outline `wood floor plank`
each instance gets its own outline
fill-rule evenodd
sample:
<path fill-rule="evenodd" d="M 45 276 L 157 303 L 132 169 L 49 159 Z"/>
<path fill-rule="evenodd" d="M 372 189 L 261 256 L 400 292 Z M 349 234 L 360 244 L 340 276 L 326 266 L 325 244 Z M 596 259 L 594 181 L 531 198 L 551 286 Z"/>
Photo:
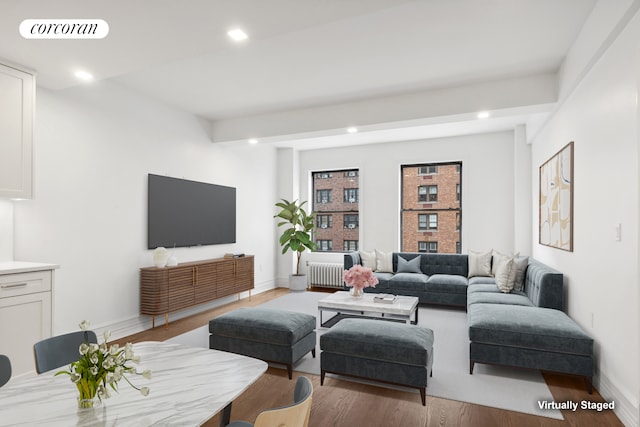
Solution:
<path fill-rule="evenodd" d="M 309 427 L 337 426 L 354 427 L 394 426 L 409 427 L 490 427 L 494 426 L 517 427 L 625 427 L 612 411 L 595 412 L 591 411 L 561 411 L 565 420 L 558 420 L 462 402 L 438 398 L 427 395 L 427 407 L 421 405 L 419 394 L 327 377 L 323 386 L 320 386 L 320 376 L 295 372 L 293 380 L 289 380 L 285 369 L 270 367 L 262 377 L 233 402 L 231 420 L 238 419 L 253 422 L 258 413 L 264 409 L 290 404 L 296 378 L 302 374 L 311 379 L 314 389 Z M 116 341 L 120 343 L 157 340 L 161 341 L 186 332 L 207 324 L 209 320 L 228 311 L 241 307 L 256 306 L 288 293 L 288 289 L 278 288 L 182 319 L 170 323 L 168 330 L 162 325 Z M 583 400 L 598 402 L 604 401 L 596 390 L 591 396 L 586 391 L 584 384 L 579 378 L 560 375 L 544 374 L 545 380 L 557 402 L 570 400 L 579 402 Z M 218 415 L 206 422 L 205 426 L 218 427 Z"/>

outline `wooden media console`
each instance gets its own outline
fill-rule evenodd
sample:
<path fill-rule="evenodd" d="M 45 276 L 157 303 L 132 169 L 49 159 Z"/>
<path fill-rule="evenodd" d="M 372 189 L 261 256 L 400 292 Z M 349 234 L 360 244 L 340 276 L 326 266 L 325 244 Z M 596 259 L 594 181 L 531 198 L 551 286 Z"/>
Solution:
<path fill-rule="evenodd" d="M 140 314 L 152 316 L 152 327 L 155 327 L 155 316 L 165 314 L 165 328 L 168 328 L 168 314 L 174 312 L 227 296 L 240 293 L 254 289 L 254 257 L 249 255 L 236 258 L 221 258 L 199 261 L 182 263 L 171 267 L 149 267 L 140 269 Z"/>

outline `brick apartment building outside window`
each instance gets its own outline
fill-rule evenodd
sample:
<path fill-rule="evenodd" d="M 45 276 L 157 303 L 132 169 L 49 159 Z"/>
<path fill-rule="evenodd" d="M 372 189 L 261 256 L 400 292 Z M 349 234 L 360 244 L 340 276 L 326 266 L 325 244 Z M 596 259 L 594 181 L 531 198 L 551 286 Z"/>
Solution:
<path fill-rule="evenodd" d="M 314 204 L 312 209 L 316 214 L 316 227 L 313 238 L 318 245 L 317 251 L 325 251 L 342 250 L 347 251 L 358 250 L 359 240 L 359 174 L 357 169 L 329 171 L 312 172 L 313 191 L 313 198 Z"/>
<path fill-rule="evenodd" d="M 402 194 L 401 219 L 402 251 L 412 252 L 447 253 L 461 253 L 461 183 L 462 165 L 460 161 L 451 163 L 405 165 L 401 166 Z"/>

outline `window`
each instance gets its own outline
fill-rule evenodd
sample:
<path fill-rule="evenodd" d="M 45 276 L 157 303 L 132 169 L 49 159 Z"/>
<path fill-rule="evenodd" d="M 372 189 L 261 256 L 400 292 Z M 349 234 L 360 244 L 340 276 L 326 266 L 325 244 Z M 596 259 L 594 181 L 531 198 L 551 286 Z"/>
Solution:
<path fill-rule="evenodd" d="M 353 229 L 358 228 L 359 224 L 359 215 L 355 214 L 345 214 L 343 219 L 344 227 L 348 229 Z"/>
<path fill-rule="evenodd" d="M 418 214 L 418 230 L 437 230 L 438 226 L 438 213 L 432 213 L 430 214 Z"/>
<path fill-rule="evenodd" d="M 431 242 L 422 241 L 418 242 L 418 252 L 437 253 L 438 251 L 438 243 L 436 242 Z"/>
<path fill-rule="evenodd" d="M 331 228 L 332 226 L 332 215 L 320 214 L 319 213 L 316 217 L 316 227 L 323 229 Z"/>
<path fill-rule="evenodd" d="M 317 240 L 316 242 L 318 247 L 317 248 L 318 251 L 331 251 L 333 246 L 332 244 L 332 240 Z"/>
<path fill-rule="evenodd" d="M 428 175 L 437 174 L 438 172 L 438 166 L 434 165 L 428 165 L 426 166 L 422 166 L 418 167 L 418 175 Z"/>
<path fill-rule="evenodd" d="M 324 204 L 333 202 L 332 201 L 332 190 L 328 189 L 325 189 L 321 190 L 317 190 L 316 193 L 316 202 Z"/>
<path fill-rule="evenodd" d="M 462 162 L 402 165 L 400 169 L 401 177 L 401 209 L 400 213 L 401 229 L 401 243 L 400 250 L 406 252 L 418 252 L 459 253 L 461 238 L 461 200 Z"/>
<path fill-rule="evenodd" d="M 330 251 L 357 250 L 359 244 L 358 240 L 359 234 L 359 173 L 358 169 L 319 171 L 312 172 L 312 183 L 313 205 L 309 209 L 316 213 L 316 227 L 313 232 L 313 240 L 318 246 L 317 251 Z"/>
<path fill-rule="evenodd" d="M 438 185 L 429 185 L 427 186 L 418 186 L 418 202 L 438 202 Z"/>
<path fill-rule="evenodd" d="M 347 189 L 344 189 L 344 202 L 347 203 L 358 203 L 358 196 L 359 192 L 357 188 L 351 188 Z"/>
<path fill-rule="evenodd" d="M 356 240 L 344 240 L 344 251 L 357 251 L 358 249 L 358 241 Z"/>
<path fill-rule="evenodd" d="M 461 253 L 461 244 L 460 242 L 456 242 L 456 253 L 459 254 Z"/>

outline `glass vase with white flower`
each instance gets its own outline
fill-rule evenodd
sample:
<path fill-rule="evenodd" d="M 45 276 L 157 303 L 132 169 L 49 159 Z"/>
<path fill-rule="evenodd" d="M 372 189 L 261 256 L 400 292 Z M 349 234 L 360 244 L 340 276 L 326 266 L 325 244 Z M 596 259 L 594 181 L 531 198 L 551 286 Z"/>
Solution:
<path fill-rule="evenodd" d="M 133 346 L 130 342 L 121 348 L 118 344 L 106 345 L 110 335 L 110 331 L 105 331 L 103 343 L 99 345 L 95 343 L 82 343 L 79 348 L 79 357 L 77 361 L 71 363 L 68 370 L 59 371 L 55 375 L 65 374 L 70 376 L 70 380 L 76 385 L 79 393 L 77 405 L 81 408 L 89 408 L 94 406 L 96 396 L 101 401 L 110 397 L 110 389 L 118 392 L 118 382 L 123 379 L 144 396 L 149 395 L 149 387 L 137 387 L 127 378 L 126 374 L 133 374 L 140 375 L 147 379 L 151 379 L 151 370 L 139 371 L 128 363 L 139 363 L 141 357 L 134 355 Z M 90 323 L 85 320 L 79 326 L 81 330 L 87 331 Z"/>

